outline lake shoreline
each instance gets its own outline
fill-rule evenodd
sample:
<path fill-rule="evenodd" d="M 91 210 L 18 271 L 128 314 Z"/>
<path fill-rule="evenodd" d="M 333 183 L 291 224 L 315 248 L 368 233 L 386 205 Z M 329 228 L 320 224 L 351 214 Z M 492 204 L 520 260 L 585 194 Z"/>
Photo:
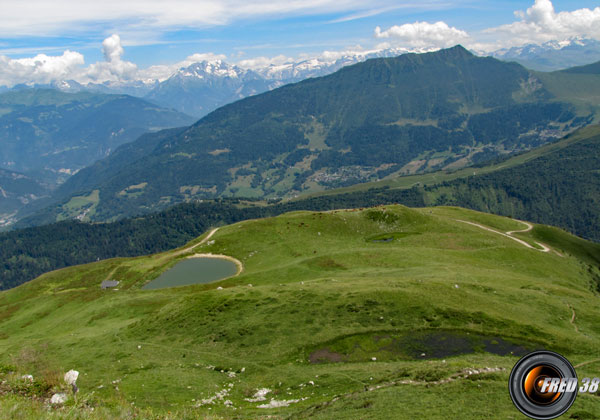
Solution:
<path fill-rule="evenodd" d="M 188 256 L 187 258 L 213 258 L 224 259 L 232 262 L 236 265 L 237 269 L 237 273 L 230 277 L 235 277 L 239 275 L 243 270 L 243 266 L 242 262 L 235 258 L 227 255 L 222 254 L 202 253 L 199 253 Z"/>

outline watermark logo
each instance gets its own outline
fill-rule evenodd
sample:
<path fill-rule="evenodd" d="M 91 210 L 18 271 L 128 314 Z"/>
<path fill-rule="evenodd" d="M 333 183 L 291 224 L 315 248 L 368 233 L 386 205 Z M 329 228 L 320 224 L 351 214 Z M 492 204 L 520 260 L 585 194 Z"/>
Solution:
<path fill-rule="evenodd" d="M 578 393 L 595 393 L 598 389 L 600 378 L 585 378 L 579 383 L 575 370 L 568 360 L 561 355 L 548 351 L 538 351 L 526 355 L 518 361 L 511 372 L 509 383 L 509 389 L 511 398 L 516 407 L 525 415 L 534 419 L 553 419 L 562 415 L 568 410 L 574 402 Z"/>

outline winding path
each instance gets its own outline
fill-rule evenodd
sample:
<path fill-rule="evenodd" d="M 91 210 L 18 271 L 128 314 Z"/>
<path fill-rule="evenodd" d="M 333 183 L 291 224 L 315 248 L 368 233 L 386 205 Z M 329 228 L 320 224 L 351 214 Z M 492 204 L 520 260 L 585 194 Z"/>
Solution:
<path fill-rule="evenodd" d="M 522 240 L 511 235 L 515 233 L 523 233 L 532 230 L 533 225 L 527 222 L 522 221 L 518 220 L 518 222 L 525 224 L 527 226 L 525 229 L 513 231 L 503 232 L 498 231 L 482 225 L 477 223 L 456 219 L 457 221 L 478 227 L 485 230 L 507 237 L 519 243 L 528 248 L 536 250 L 547 253 L 550 252 L 550 248 L 547 246 L 539 242 L 534 243 L 543 249 L 537 248 Z"/>
<path fill-rule="evenodd" d="M 573 326 L 576 332 L 579 333 L 579 329 L 577 325 L 575 324 L 576 314 L 576 313 L 573 307 L 569 304 L 568 305 L 569 308 L 572 312 L 572 316 L 570 320 L 570 322 Z"/>
<path fill-rule="evenodd" d="M 205 243 L 217 232 L 219 228 L 213 228 L 209 233 L 209 234 L 198 243 L 192 245 L 176 253 L 175 255 L 179 255 L 184 254 L 190 252 L 195 248 Z"/>

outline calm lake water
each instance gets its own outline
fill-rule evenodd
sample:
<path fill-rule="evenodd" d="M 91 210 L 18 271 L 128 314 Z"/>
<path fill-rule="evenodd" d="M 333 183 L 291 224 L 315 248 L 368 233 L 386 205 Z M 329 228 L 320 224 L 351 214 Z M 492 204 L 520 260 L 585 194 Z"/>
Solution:
<path fill-rule="evenodd" d="M 229 277 L 234 276 L 237 272 L 237 265 L 231 261 L 225 259 L 205 257 L 207 258 L 190 258 L 178 263 L 173 267 L 143 287 L 142 290 L 149 290 L 188 285 L 209 283 Z"/>

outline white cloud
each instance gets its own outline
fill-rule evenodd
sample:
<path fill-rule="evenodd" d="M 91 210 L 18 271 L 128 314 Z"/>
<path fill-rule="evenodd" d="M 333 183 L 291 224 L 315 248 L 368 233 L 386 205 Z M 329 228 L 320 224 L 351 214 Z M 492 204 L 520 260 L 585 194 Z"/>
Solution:
<path fill-rule="evenodd" d="M 82 83 L 95 82 L 130 80 L 138 77 L 138 69 L 134 63 L 122 60 L 124 51 L 119 35 L 111 35 L 102 43 L 105 61 L 94 63 L 84 68 L 85 61 L 82 54 L 68 50 L 58 56 L 49 56 L 45 54 L 39 54 L 31 58 L 12 59 L 6 56 L 0 56 L 0 85 L 12 86 L 19 83 L 34 84 L 46 84 L 66 80 L 75 80 Z"/>
<path fill-rule="evenodd" d="M 90 65 L 86 72 L 85 77 L 91 81 L 98 81 L 102 82 L 108 80 L 113 81 L 130 80 L 136 78 L 138 71 L 137 67 L 134 63 L 122 60 L 122 56 L 124 52 L 119 35 L 114 34 L 104 40 L 102 44 L 105 62 L 98 62 Z"/>
<path fill-rule="evenodd" d="M 383 32 L 379 26 L 375 28 L 375 37 L 381 39 L 389 39 L 394 40 L 394 44 L 398 44 L 403 47 L 420 48 L 436 47 L 441 48 L 453 46 L 464 42 L 470 39 L 469 35 L 465 31 L 449 26 L 444 22 L 440 21 L 435 23 L 421 22 L 417 22 L 398 26 L 396 25 L 384 31 Z"/>
<path fill-rule="evenodd" d="M 124 52 L 119 35 L 114 34 L 104 40 L 102 44 L 103 48 L 104 57 L 107 62 L 116 62 L 120 61 L 122 56 Z"/>
<path fill-rule="evenodd" d="M 131 29 L 137 31 L 152 28 L 159 31 L 164 29 L 209 27 L 231 23 L 242 19 L 344 13 L 359 13 L 393 6 L 398 3 L 390 0 L 374 0 L 367 2 L 360 0 L 290 0 L 286 1 L 264 0 L 255 0 L 251 2 L 244 0 L 106 0 L 102 1 L 92 0 L 25 0 L 3 0 L 0 16 L 0 36 L 12 37 L 26 35 L 41 35 L 45 36 L 69 33 L 87 32 L 92 24 L 98 29 L 110 27 L 112 31 L 123 33 Z M 414 6 L 416 10 L 430 9 L 434 5 L 448 3 L 441 0 L 432 0 Z"/>
<path fill-rule="evenodd" d="M 208 53 L 196 53 L 187 57 L 184 61 L 176 64 L 177 66 L 182 67 L 186 67 L 192 64 L 205 61 L 209 61 L 226 60 L 227 56 L 223 54 L 215 54 L 210 52 Z"/>
<path fill-rule="evenodd" d="M 541 43 L 553 40 L 559 41 L 574 37 L 584 37 L 600 40 L 600 6 L 592 10 L 586 8 L 556 13 L 553 4 L 550 0 L 535 0 L 534 4 L 524 12 L 520 11 L 514 12 L 519 21 L 486 30 L 484 33 L 496 37 L 503 46 L 512 46 L 530 43 Z"/>
<path fill-rule="evenodd" d="M 236 64 L 240 67 L 248 69 L 255 69 L 262 68 L 266 67 L 270 65 L 281 65 L 294 62 L 293 59 L 284 55 L 279 55 L 274 57 L 263 57 L 265 56 L 256 57 L 249 59 L 241 60 Z"/>
<path fill-rule="evenodd" d="M 166 79 L 179 69 L 197 62 L 205 61 L 226 60 L 226 55 L 210 53 L 197 53 L 189 56 L 182 61 L 168 65 L 155 65 L 145 69 L 138 69 L 137 65 L 122 58 L 125 51 L 119 35 L 114 34 L 103 40 L 102 47 L 105 61 L 93 63 L 86 67 L 82 54 L 68 50 L 58 56 L 49 56 L 45 54 L 39 54 L 34 57 L 28 58 L 13 59 L 0 54 L 0 86 L 13 86 L 17 84 L 46 84 L 68 80 L 74 80 L 83 84 L 91 83 L 116 82 L 133 80 L 152 81 L 157 80 L 162 81 Z"/>
<path fill-rule="evenodd" d="M 12 59 L 6 56 L 0 56 L 0 86 L 4 85 L 11 86 L 22 83 L 29 83 L 33 82 L 43 84 L 49 83 L 56 80 L 62 80 L 67 79 L 78 72 L 84 64 L 84 58 L 80 53 L 67 50 L 61 56 L 50 56 L 43 54 L 39 54 L 31 58 Z"/>

